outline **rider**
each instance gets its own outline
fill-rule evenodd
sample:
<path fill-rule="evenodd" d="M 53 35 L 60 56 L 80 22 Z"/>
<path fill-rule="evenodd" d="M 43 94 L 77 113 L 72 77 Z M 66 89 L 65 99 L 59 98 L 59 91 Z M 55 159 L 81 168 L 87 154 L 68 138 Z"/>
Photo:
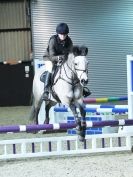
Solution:
<path fill-rule="evenodd" d="M 73 44 L 71 39 L 68 35 L 69 31 L 69 28 L 67 24 L 65 23 L 59 23 L 56 28 L 56 32 L 57 34 L 50 37 L 48 46 L 45 54 L 44 57 L 46 72 L 44 88 L 44 91 L 42 99 L 44 100 L 48 100 L 49 93 L 50 81 L 53 65 L 54 65 L 58 62 L 60 62 L 60 63 L 66 59 L 66 54 L 67 54 L 71 51 Z"/>
<path fill-rule="evenodd" d="M 56 28 L 56 32 L 57 34 L 50 37 L 47 49 L 45 54 L 43 58 L 44 58 L 46 71 L 45 70 L 45 75 L 44 92 L 42 98 L 44 101 L 48 100 L 49 95 L 50 85 L 52 69 L 55 64 L 57 64 L 57 62 L 62 63 L 66 58 L 66 53 L 67 55 L 70 51 L 71 52 L 73 45 L 71 38 L 68 36 L 69 30 L 69 28 L 67 24 L 65 23 L 59 23 Z M 84 88 L 85 93 L 86 92 L 84 96 L 89 96 L 91 94 L 89 90 L 85 90 Z"/>

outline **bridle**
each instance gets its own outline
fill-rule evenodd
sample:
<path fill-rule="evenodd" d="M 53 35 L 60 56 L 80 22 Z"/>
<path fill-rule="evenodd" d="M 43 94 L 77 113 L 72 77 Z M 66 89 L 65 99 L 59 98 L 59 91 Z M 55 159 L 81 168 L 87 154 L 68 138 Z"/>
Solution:
<path fill-rule="evenodd" d="M 78 84 L 80 83 L 80 78 L 82 77 L 83 73 L 87 73 L 88 71 L 86 66 L 86 69 L 82 70 L 83 69 L 76 68 L 74 65 L 74 69 L 71 68 L 68 63 L 68 59 L 64 64 L 63 62 L 61 66 L 60 64 L 60 69 L 59 67 L 60 71 L 59 76 L 54 83 L 54 86 L 56 84 L 59 79 L 61 79 L 65 81 L 69 84 L 73 86 L 74 87 Z M 66 64 L 68 68 L 69 68 L 72 73 L 72 78 L 69 77 L 66 70 L 65 65 Z M 61 71 L 62 67 L 64 69 L 66 77 L 68 78 L 68 80 L 62 77 L 61 76 Z M 77 76 L 77 71 L 81 71 L 82 72 L 79 79 Z M 69 80 L 72 82 L 67 81 Z"/>

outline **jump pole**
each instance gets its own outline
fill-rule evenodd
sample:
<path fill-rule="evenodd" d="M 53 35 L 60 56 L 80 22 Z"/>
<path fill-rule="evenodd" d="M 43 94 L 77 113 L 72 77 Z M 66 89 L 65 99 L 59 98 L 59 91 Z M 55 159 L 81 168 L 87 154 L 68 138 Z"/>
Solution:
<path fill-rule="evenodd" d="M 66 130 L 70 128 L 76 128 L 76 123 L 57 123 L 55 124 L 50 124 L 36 125 L 32 124 L 34 125 L 12 125 L 4 126 L 0 126 L 0 133 L 7 133 L 11 132 L 15 133 L 24 132 L 31 132 L 43 130 L 49 131 L 54 130 Z M 133 126 L 133 119 L 121 119 L 119 120 L 111 120 L 105 121 L 107 120 L 103 121 L 86 121 L 86 126 L 87 128 L 98 127 L 102 127 L 109 126 L 113 127 L 120 126 Z"/>
<path fill-rule="evenodd" d="M 127 101 L 128 99 L 128 97 L 127 96 L 124 96 L 120 97 L 112 97 L 98 98 L 84 98 L 83 100 L 85 104 L 96 103 L 105 103 L 110 102 L 123 101 Z"/>
<path fill-rule="evenodd" d="M 93 108 L 89 107 L 85 107 L 84 110 L 89 113 L 124 113 L 128 112 L 128 108 L 97 108 L 93 107 L 95 108 L 91 107 Z M 70 108 L 64 107 L 55 107 L 54 110 L 56 112 L 67 112 L 71 111 Z"/>

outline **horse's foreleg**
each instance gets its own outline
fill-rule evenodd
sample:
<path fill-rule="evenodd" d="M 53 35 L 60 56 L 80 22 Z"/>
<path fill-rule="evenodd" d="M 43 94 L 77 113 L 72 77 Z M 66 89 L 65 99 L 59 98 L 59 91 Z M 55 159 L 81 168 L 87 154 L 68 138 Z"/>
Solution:
<path fill-rule="evenodd" d="M 83 126 L 81 124 L 81 118 L 80 118 L 76 109 L 76 107 L 73 103 L 72 105 L 71 103 L 70 108 L 75 118 L 76 123 L 76 127 L 77 133 L 79 137 L 80 142 L 81 141 L 84 141 L 85 137 L 85 130 L 83 130 Z"/>
<path fill-rule="evenodd" d="M 76 107 L 73 103 L 72 105 L 71 103 L 70 108 L 75 118 L 75 120 L 77 124 L 77 126 L 79 126 L 80 128 L 81 122 L 80 117 L 78 115 L 78 111 L 77 113 Z"/>
<path fill-rule="evenodd" d="M 82 104 L 78 104 L 78 108 L 79 108 L 82 119 L 81 120 L 82 134 L 82 135 L 85 139 L 86 125 L 86 112 L 84 108 L 84 105 Z"/>
<path fill-rule="evenodd" d="M 51 107 L 49 103 L 47 104 L 46 102 L 45 111 L 45 119 L 44 124 L 49 124 L 49 111 Z"/>

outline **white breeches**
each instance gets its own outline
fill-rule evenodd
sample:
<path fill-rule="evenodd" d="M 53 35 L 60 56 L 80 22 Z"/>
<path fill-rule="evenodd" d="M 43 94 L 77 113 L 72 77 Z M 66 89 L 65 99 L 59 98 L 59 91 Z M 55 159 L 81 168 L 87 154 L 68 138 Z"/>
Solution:
<path fill-rule="evenodd" d="M 45 65 L 46 71 L 47 71 L 51 73 L 52 73 L 53 63 L 50 61 L 45 61 Z"/>

